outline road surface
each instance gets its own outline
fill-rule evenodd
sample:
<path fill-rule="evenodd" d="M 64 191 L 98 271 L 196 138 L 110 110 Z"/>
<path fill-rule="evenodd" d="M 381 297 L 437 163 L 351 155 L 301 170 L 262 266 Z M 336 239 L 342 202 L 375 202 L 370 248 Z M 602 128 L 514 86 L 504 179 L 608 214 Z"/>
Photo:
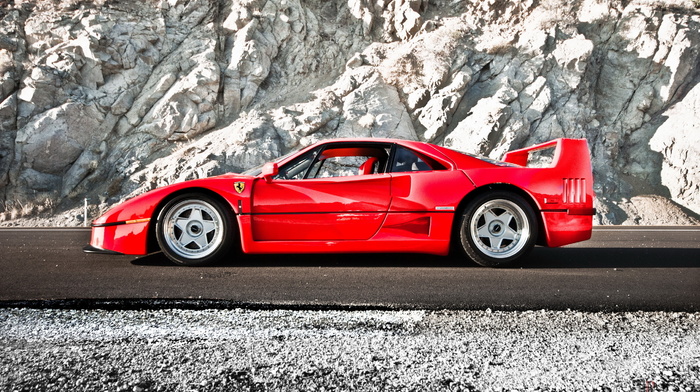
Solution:
<path fill-rule="evenodd" d="M 161 253 L 143 257 L 84 254 L 81 247 L 90 239 L 88 229 L 0 228 L 0 306 L 151 306 L 181 304 L 214 306 L 319 308 L 526 309 L 631 311 L 638 310 L 700 311 L 700 227 L 595 227 L 592 240 L 564 248 L 536 248 L 520 266 L 506 269 L 491 269 L 478 266 L 459 257 L 443 257 L 401 254 L 248 256 L 211 267 L 190 268 L 171 265 Z"/>

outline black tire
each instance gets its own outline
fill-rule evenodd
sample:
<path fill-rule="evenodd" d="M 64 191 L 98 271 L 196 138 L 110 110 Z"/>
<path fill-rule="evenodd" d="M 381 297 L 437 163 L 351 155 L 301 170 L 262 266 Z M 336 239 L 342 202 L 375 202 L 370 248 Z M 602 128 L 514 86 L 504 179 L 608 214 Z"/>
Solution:
<path fill-rule="evenodd" d="M 473 260 L 480 265 L 490 267 L 499 267 L 508 265 L 513 263 L 531 251 L 534 246 L 538 231 L 536 218 L 532 208 L 528 202 L 520 196 L 511 192 L 503 191 L 496 191 L 482 194 L 468 204 L 461 218 L 459 229 L 459 238 L 463 251 Z"/>
<path fill-rule="evenodd" d="M 156 237 L 161 250 L 174 263 L 187 266 L 201 266 L 210 264 L 220 260 L 228 253 L 234 241 L 234 235 L 236 228 L 233 222 L 232 212 L 213 199 L 203 194 L 192 193 L 179 196 L 168 202 L 160 212 L 156 227 Z"/>

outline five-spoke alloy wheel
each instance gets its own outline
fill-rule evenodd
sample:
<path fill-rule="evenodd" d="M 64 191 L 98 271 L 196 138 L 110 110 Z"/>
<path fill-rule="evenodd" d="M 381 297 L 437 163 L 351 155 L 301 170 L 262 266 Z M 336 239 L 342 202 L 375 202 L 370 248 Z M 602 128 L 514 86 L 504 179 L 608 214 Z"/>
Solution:
<path fill-rule="evenodd" d="M 501 191 L 496 191 L 479 196 L 468 205 L 461 219 L 459 236 L 463 251 L 479 265 L 492 267 L 503 266 L 513 262 L 529 252 L 534 246 L 537 230 L 537 224 L 532 207 L 521 197 L 513 193 Z"/>
<path fill-rule="evenodd" d="M 199 266 L 209 264 L 223 257 L 231 247 L 233 227 L 231 213 L 214 200 L 205 195 L 199 194 L 186 194 L 175 198 L 166 204 L 159 215 L 156 230 L 157 241 L 162 251 L 169 259 L 178 264 L 192 266 Z"/>

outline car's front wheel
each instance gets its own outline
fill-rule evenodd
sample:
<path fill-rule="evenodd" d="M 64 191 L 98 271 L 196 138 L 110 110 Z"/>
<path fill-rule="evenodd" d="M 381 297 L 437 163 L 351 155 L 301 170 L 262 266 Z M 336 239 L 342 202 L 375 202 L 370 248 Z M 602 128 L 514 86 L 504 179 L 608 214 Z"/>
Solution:
<path fill-rule="evenodd" d="M 493 267 L 504 266 L 521 258 L 533 248 L 535 243 L 537 230 L 537 223 L 533 210 L 527 201 L 518 195 L 510 192 L 496 191 L 479 196 L 469 204 L 462 215 L 459 234 L 461 244 L 465 253 L 477 263 L 483 266 Z"/>
<path fill-rule="evenodd" d="M 232 232 L 233 226 L 231 212 L 216 201 L 206 195 L 198 194 L 186 194 L 177 197 L 167 203 L 159 215 L 156 227 L 156 235 L 159 246 L 165 255 L 174 262 L 181 265 L 194 266 L 200 266 L 210 264 L 222 258 L 230 250 L 233 240 Z"/>

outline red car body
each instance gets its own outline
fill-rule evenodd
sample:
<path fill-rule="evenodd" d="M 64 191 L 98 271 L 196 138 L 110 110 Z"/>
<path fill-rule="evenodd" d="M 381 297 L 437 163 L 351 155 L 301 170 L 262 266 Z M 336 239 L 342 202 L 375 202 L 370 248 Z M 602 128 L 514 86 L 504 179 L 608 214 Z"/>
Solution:
<path fill-rule="evenodd" d="M 527 228 L 536 243 L 544 246 L 555 247 L 589 239 L 591 235 L 594 193 L 588 144 L 585 139 L 559 139 L 539 145 L 507 153 L 502 161 L 488 160 L 427 143 L 392 139 L 342 139 L 319 142 L 249 174 L 229 174 L 184 182 L 156 189 L 115 206 L 93 222 L 91 240 L 85 251 L 141 255 L 157 251 L 168 243 L 165 234 L 158 238 L 158 219 L 169 202 L 181 194 L 201 195 L 221 206 L 223 216 L 230 214 L 231 227 L 224 232 L 245 253 L 297 253 L 411 252 L 446 255 L 459 236 L 461 218 L 477 198 L 496 192 L 505 195 L 515 195 L 532 210 L 534 219 Z M 357 168 L 345 163 L 333 163 L 343 173 L 322 174 L 324 162 L 342 159 L 366 160 Z M 553 151 L 551 162 L 544 167 L 528 167 L 528 161 L 537 151 Z M 504 227 L 494 216 L 501 213 L 501 209 L 482 213 L 490 219 L 489 227 L 496 233 Z M 175 226 L 196 223 L 194 218 L 172 218 Z M 419 161 L 402 168 L 401 153 Z M 486 230 L 482 219 L 481 228 L 473 228 L 477 242 L 480 230 Z M 191 227 L 193 239 L 202 228 L 196 225 Z M 172 229 L 175 240 L 182 236 L 181 229 Z M 494 234 L 485 234 L 493 239 L 483 241 L 495 246 Z M 513 222 L 513 235 L 520 235 Z"/>

